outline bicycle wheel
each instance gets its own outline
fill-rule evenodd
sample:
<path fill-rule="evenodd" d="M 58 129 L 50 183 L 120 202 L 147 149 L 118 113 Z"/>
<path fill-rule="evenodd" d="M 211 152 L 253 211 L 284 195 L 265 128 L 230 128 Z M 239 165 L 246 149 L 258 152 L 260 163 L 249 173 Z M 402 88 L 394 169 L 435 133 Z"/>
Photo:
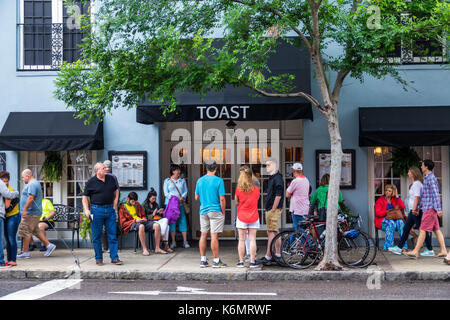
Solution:
<path fill-rule="evenodd" d="M 280 244 L 284 243 L 283 242 L 284 237 L 293 232 L 292 230 L 286 230 L 288 231 L 283 231 L 277 234 L 271 242 L 270 247 L 270 252 L 273 260 L 276 261 L 277 264 L 284 267 L 285 267 L 289 266 L 287 265 L 282 261 L 281 257 L 277 257 L 275 253 L 276 253 L 276 249 L 275 245 L 278 240 L 280 239 Z M 281 251 L 283 250 L 281 247 Z"/>
<path fill-rule="evenodd" d="M 309 267 L 314 264 L 320 255 L 320 250 L 319 245 L 316 239 L 309 233 L 307 231 L 303 232 L 292 232 L 284 237 L 282 245 L 282 249 L 281 256 L 283 262 L 288 266 L 292 268 L 299 269 L 305 269 Z"/>
<path fill-rule="evenodd" d="M 377 247 L 375 242 L 374 239 L 365 233 L 360 231 L 368 240 L 369 242 L 369 251 L 365 259 L 355 267 L 362 268 L 363 268 L 371 265 L 374 261 L 376 257 L 377 253 Z"/>
<path fill-rule="evenodd" d="M 370 250 L 370 244 L 367 236 L 361 232 L 359 230 L 356 236 L 350 237 L 345 235 L 340 238 L 338 245 L 338 254 L 340 259 L 342 263 L 348 266 L 356 267 L 360 267 L 366 260 L 369 254 Z"/>

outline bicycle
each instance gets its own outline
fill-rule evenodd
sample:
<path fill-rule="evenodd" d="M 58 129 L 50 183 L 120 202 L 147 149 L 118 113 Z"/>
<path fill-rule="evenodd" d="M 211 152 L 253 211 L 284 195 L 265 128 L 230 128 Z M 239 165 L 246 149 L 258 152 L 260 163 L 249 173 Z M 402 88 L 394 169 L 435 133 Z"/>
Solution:
<path fill-rule="evenodd" d="M 281 254 L 281 259 L 284 264 L 293 268 L 300 269 L 304 269 L 309 267 L 315 263 L 323 254 L 325 242 L 325 230 L 319 236 L 318 227 L 326 226 L 325 222 L 318 221 L 318 216 L 307 215 L 301 225 L 305 229 L 301 232 L 287 232 L 282 235 Z M 371 254 L 371 248 L 375 248 L 374 241 L 366 234 L 359 230 L 355 229 L 355 225 L 360 221 L 360 217 L 354 217 L 349 224 L 343 214 L 338 214 L 338 228 L 337 232 L 338 242 L 338 255 L 341 262 L 346 266 L 362 268 L 371 264 L 374 260 L 376 256 L 376 249 Z"/>

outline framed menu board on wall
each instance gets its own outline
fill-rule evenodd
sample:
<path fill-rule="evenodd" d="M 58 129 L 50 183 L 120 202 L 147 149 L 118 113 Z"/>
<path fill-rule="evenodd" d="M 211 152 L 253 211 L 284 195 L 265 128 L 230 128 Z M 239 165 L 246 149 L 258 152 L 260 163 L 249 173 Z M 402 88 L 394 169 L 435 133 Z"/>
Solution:
<path fill-rule="evenodd" d="M 123 190 L 147 190 L 147 174 L 148 170 L 147 165 L 147 151 L 109 151 L 108 154 L 109 159 L 112 163 L 112 173 L 117 177 L 120 189 Z"/>
<path fill-rule="evenodd" d="M 355 149 L 347 149 L 343 151 L 343 155 L 341 165 L 341 177 L 340 188 L 345 189 L 355 189 Z M 330 174 L 331 158 L 331 154 L 330 150 L 316 150 L 316 188 L 319 186 L 320 180 L 325 173 Z"/>

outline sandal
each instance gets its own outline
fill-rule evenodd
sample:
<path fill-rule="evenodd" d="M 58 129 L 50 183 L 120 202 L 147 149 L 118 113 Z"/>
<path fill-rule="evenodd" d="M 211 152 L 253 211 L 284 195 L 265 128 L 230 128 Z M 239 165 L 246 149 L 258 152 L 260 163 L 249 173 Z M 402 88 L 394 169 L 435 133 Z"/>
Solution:
<path fill-rule="evenodd" d="M 169 253 L 161 249 L 159 251 L 155 251 L 155 254 L 167 254 Z"/>
<path fill-rule="evenodd" d="M 168 244 L 168 241 L 163 241 L 163 243 L 165 247 L 165 248 L 164 250 L 169 253 L 173 253 L 174 252 L 173 248 L 172 250 Z"/>
<path fill-rule="evenodd" d="M 434 256 L 437 258 L 445 257 L 448 255 L 445 253 L 440 253 Z"/>

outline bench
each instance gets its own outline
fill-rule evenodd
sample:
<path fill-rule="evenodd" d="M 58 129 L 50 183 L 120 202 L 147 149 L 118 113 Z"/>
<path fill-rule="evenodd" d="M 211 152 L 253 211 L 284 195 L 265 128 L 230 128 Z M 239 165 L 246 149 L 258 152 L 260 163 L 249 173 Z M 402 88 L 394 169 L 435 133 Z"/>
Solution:
<path fill-rule="evenodd" d="M 54 228 L 50 228 L 46 231 L 71 231 L 72 235 L 71 250 L 73 251 L 74 246 L 74 242 L 75 232 L 77 235 L 77 240 L 78 248 L 80 248 L 79 234 L 80 224 L 80 214 L 78 210 L 73 207 L 67 205 L 59 204 L 54 204 L 55 214 L 52 221 L 62 223 L 67 223 L 67 227 L 57 227 L 56 224 Z"/>

